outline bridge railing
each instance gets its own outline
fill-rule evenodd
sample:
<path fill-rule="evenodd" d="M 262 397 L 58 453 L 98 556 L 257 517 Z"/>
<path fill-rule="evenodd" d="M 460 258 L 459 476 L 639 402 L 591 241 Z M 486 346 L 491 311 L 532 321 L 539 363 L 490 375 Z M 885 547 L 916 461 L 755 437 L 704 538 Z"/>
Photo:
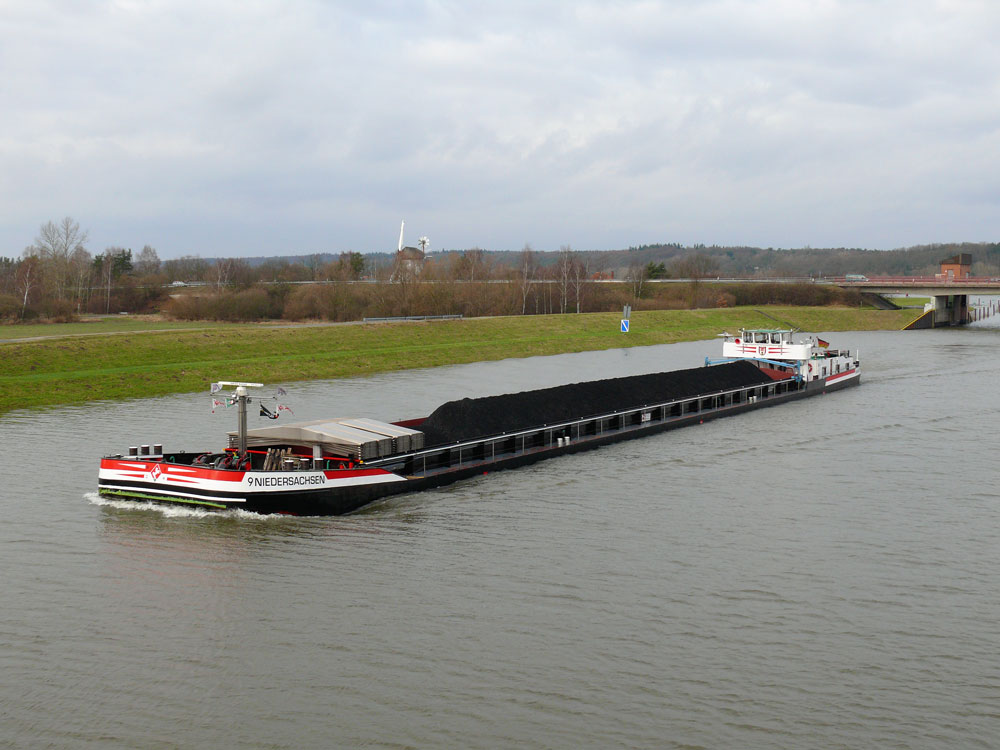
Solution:
<path fill-rule="evenodd" d="M 960 286 L 980 286 L 984 284 L 1000 284 L 1000 277 L 988 277 L 954 278 L 942 275 L 928 276 L 876 276 L 872 275 L 861 279 L 842 277 L 825 277 L 825 281 L 838 284 L 846 284 L 859 287 L 870 286 L 882 286 L 888 284 L 904 286 L 912 286 L 932 284 L 936 285 L 945 284 Z"/>

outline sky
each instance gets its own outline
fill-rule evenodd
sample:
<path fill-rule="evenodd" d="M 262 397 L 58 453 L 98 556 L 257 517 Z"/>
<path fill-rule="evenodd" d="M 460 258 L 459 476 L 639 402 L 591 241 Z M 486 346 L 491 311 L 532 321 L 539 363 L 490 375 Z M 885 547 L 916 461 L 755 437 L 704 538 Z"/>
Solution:
<path fill-rule="evenodd" d="M 377 0 L 330 2 L 303 0 L 0 0 L 0 255 L 16 256 L 37 237 L 41 223 L 71 215 L 89 235 L 88 250 L 152 245 L 163 259 L 193 254 L 205 257 L 394 250 L 404 218 L 408 245 L 427 235 L 431 249 L 614 249 L 656 243 L 884 249 L 947 241 L 998 241 L 1000 189 L 1000 2 L 970 0 L 496 0 Z"/>

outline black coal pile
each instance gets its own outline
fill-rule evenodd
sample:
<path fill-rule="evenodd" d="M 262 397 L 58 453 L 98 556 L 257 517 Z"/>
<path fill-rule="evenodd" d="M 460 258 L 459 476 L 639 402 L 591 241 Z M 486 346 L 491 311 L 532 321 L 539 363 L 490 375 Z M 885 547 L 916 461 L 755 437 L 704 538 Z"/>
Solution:
<path fill-rule="evenodd" d="M 753 385 L 772 382 L 770 378 L 749 362 L 739 361 L 727 364 L 661 373 L 578 383 L 532 391 L 448 402 L 440 406 L 419 426 L 425 435 L 425 446 L 437 445 L 519 430 L 633 408 Z"/>

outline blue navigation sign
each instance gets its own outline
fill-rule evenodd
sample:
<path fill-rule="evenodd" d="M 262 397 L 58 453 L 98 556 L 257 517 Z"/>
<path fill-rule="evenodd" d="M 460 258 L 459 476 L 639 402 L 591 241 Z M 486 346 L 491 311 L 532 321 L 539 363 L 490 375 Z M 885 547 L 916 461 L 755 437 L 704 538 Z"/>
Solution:
<path fill-rule="evenodd" d="M 621 333 L 625 333 L 629 332 L 629 325 L 630 321 L 627 319 L 621 319 Z"/>

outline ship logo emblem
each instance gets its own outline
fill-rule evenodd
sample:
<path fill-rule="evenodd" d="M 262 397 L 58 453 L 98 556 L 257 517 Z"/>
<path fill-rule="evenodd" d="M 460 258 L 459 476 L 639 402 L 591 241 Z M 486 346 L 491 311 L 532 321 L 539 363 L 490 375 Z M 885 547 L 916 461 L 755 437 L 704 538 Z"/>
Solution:
<path fill-rule="evenodd" d="M 152 476 L 153 481 L 157 481 L 162 473 L 161 469 L 159 464 L 155 464 L 150 472 L 151 478 Z"/>

